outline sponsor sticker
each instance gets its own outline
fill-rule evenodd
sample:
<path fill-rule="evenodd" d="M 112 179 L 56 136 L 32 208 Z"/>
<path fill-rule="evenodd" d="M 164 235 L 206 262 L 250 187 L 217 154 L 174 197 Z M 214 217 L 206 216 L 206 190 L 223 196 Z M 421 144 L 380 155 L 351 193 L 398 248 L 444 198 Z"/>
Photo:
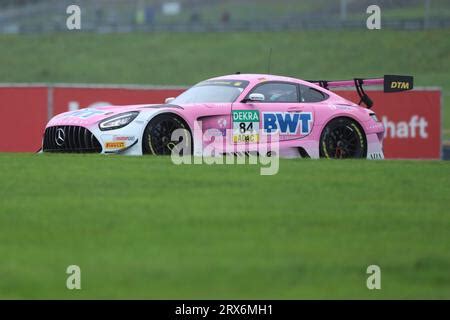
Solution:
<path fill-rule="evenodd" d="M 273 133 L 278 131 L 280 134 L 291 135 L 297 135 L 299 134 L 304 135 L 309 134 L 312 128 L 313 118 L 311 112 L 300 112 L 296 113 L 282 112 L 268 112 L 263 114 L 263 125 L 264 129 L 268 134 Z"/>
<path fill-rule="evenodd" d="M 95 116 L 99 115 L 103 115 L 107 112 L 101 110 L 86 108 L 88 109 L 85 109 L 77 110 L 66 115 L 66 117 L 77 117 L 82 119 L 86 119 Z"/>
<path fill-rule="evenodd" d="M 105 148 L 108 149 L 121 149 L 125 147 L 125 142 L 121 141 L 115 141 L 113 142 L 106 142 L 105 144 Z"/>
<path fill-rule="evenodd" d="M 260 119 L 259 115 L 259 111 L 255 110 L 233 110 L 232 114 L 233 122 L 233 143 L 257 143 L 259 140 L 259 123 Z"/>
<path fill-rule="evenodd" d="M 135 139 L 135 137 L 133 136 L 114 136 L 113 139 L 115 141 L 134 141 Z"/>
<path fill-rule="evenodd" d="M 208 80 L 200 83 L 196 86 L 214 85 L 215 86 L 227 86 L 239 88 L 243 89 L 244 88 L 248 85 L 249 82 L 247 81 L 241 80 L 243 81 L 229 80 L 224 80 L 226 79 L 220 80 L 221 79 L 217 80 Z"/>
<path fill-rule="evenodd" d="M 384 92 L 396 92 L 405 91 L 413 89 L 414 85 L 414 81 L 413 77 L 409 76 L 389 75 L 385 75 L 384 80 Z"/>
<path fill-rule="evenodd" d="M 372 160 L 380 160 L 384 159 L 384 157 L 383 153 L 370 153 L 368 158 Z"/>

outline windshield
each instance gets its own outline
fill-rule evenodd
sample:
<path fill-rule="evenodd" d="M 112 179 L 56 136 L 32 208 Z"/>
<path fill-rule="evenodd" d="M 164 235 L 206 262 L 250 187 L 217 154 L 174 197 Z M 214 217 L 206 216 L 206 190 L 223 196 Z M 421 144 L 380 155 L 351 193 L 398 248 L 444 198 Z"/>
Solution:
<path fill-rule="evenodd" d="M 208 80 L 200 83 L 189 89 L 183 93 L 170 103 L 177 104 L 202 103 L 230 103 L 235 101 L 249 83 L 248 81 L 234 80 Z"/>

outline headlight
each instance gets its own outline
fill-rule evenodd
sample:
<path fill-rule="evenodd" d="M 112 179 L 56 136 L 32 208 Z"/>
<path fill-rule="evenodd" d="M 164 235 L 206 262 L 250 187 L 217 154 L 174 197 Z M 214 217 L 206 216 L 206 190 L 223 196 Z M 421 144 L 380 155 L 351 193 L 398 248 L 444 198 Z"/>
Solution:
<path fill-rule="evenodd" d="M 130 123 L 138 116 L 139 112 L 137 111 L 132 111 L 134 112 L 129 112 L 116 115 L 111 117 L 104 120 L 99 123 L 99 129 L 103 131 L 107 130 L 111 130 L 118 129 L 124 127 Z"/>
<path fill-rule="evenodd" d="M 375 122 L 379 122 L 379 120 L 376 115 L 375 113 L 371 113 L 370 116 Z"/>

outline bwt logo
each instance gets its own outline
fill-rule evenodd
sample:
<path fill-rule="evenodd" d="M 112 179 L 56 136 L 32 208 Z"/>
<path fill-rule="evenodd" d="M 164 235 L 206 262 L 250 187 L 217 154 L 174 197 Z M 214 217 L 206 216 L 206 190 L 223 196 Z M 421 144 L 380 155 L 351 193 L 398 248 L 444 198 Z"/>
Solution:
<path fill-rule="evenodd" d="M 282 134 L 294 135 L 298 133 L 300 127 L 301 134 L 308 134 L 311 130 L 313 118 L 310 112 L 295 113 L 283 112 L 278 113 L 263 113 L 263 127 L 265 131 L 270 134 L 278 131 Z"/>

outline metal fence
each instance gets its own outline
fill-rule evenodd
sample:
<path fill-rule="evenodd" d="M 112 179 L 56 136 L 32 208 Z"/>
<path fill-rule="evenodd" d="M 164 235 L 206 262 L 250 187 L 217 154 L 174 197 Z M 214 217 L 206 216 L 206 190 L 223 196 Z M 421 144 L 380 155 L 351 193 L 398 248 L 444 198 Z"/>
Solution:
<path fill-rule="evenodd" d="M 376 4 L 381 8 L 382 28 L 411 29 L 450 28 L 450 0 L 296 0 L 128 0 L 0 0 L 0 33 L 39 33 L 67 31 L 66 20 L 68 16 L 66 10 L 69 5 L 75 4 L 81 8 L 81 31 L 106 33 L 111 32 L 155 31 L 199 32 L 210 31 L 269 31 L 338 28 L 365 28 L 368 15 L 365 11 L 369 5 Z"/>

